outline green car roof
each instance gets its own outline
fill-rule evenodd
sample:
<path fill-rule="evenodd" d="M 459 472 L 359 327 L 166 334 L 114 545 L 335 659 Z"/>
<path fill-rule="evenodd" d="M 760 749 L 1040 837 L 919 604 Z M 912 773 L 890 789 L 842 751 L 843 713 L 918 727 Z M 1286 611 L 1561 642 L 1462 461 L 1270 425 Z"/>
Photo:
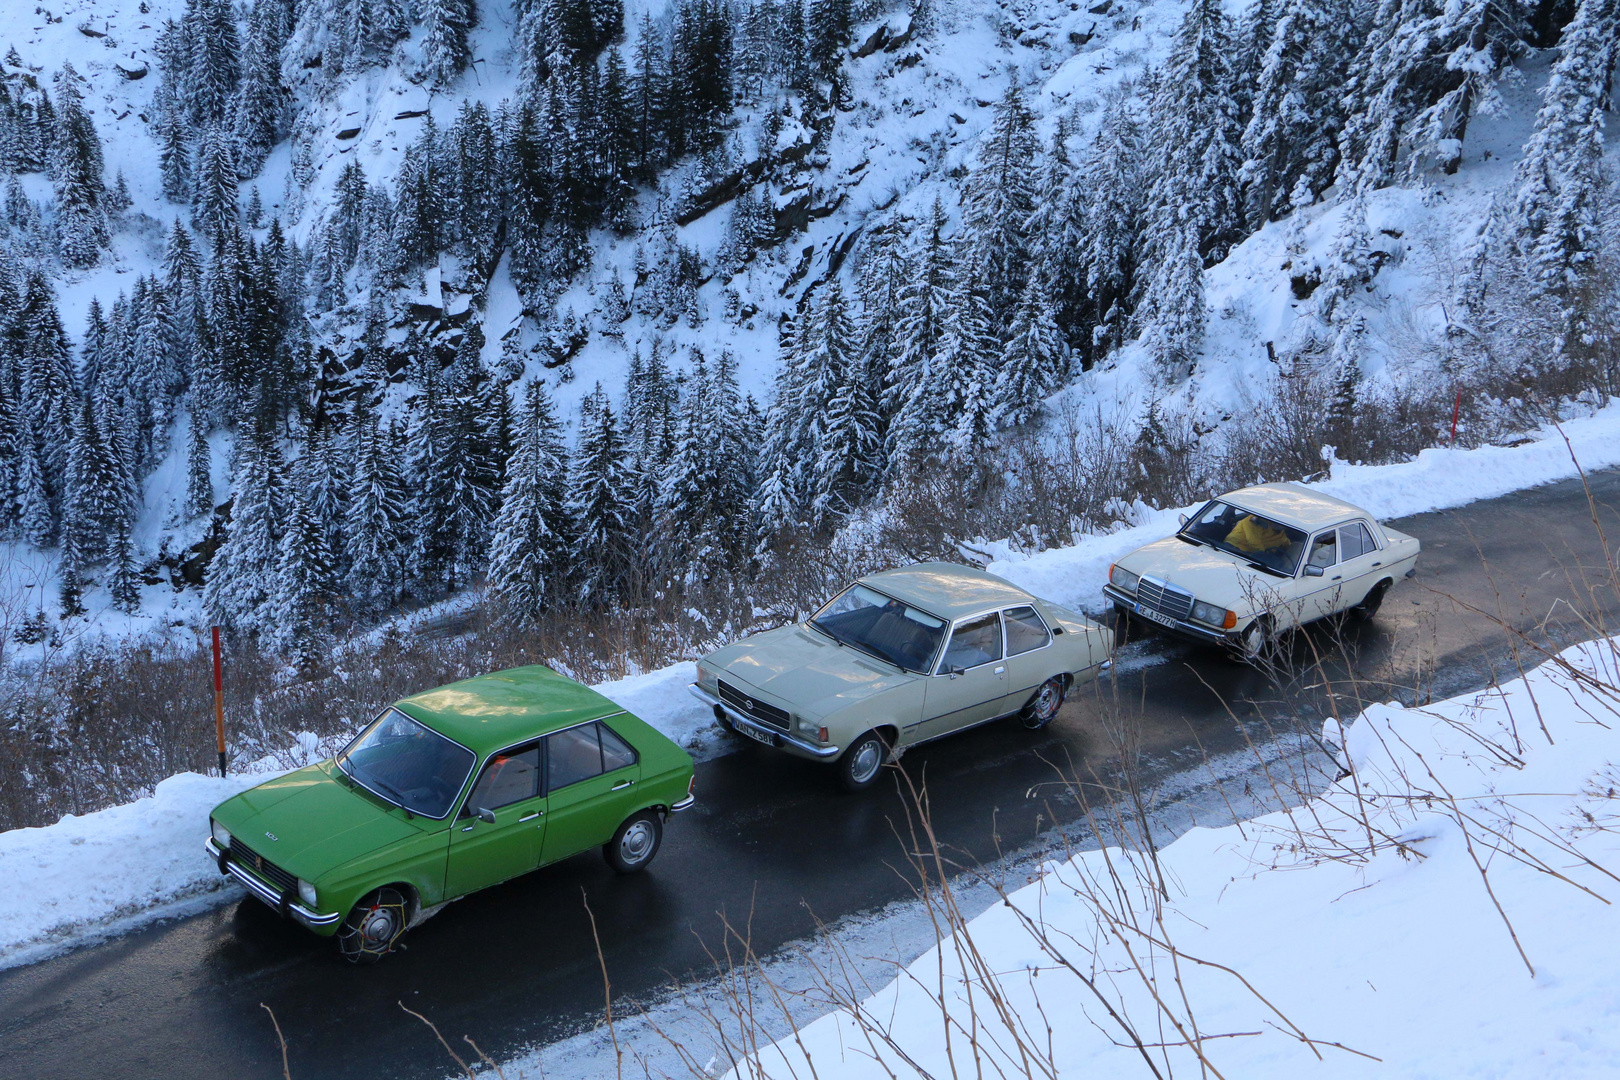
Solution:
<path fill-rule="evenodd" d="M 577 723 L 623 712 L 623 708 L 599 693 L 543 665 L 532 665 L 481 675 L 407 697 L 394 704 L 399 710 L 482 756 L 526 738 L 539 736 Z"/>

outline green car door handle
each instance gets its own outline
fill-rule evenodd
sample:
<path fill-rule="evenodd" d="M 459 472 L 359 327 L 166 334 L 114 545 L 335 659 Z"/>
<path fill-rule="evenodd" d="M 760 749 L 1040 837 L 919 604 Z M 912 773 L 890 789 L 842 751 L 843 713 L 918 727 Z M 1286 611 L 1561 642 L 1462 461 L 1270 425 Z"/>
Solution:
<path fill-rule="evenodd" d="M 617 791 L 633 785 L 634 780 L 626 779 L 613 786 L 610 790 L 613 791 Z"/>
<path fill-rule="evenodd" d="M 537 810 L 519 818 L 519 823 L 527 822 L 538 818 L 544 811 Z"/>

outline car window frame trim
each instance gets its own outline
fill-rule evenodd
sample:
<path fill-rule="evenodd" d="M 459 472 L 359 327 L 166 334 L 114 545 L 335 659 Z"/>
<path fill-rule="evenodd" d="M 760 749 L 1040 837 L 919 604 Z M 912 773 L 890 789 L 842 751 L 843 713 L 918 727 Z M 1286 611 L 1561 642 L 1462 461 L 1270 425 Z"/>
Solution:
<path fill-rule="evenodd" d="M 481 770 L 478 754 L 469 747 L 398 708 L 397 705 L 389 705 L 361 730 L 333 759 L 333 765 L 349 779 L 391 806 L 405 811 L 411 815 L 435 821 L 450 821 L 456 812 L 453 808 L 471 795 L 471 789 L 468 785 Z M 450 802 L 451 809 L 443 815 L 431 815 L 407 807 L 366 784 L 358 775 L 343 767 L 341 760 L 355 742 L 390 711 L 396 712 L 421 728 L 466 751 L 473 756 L 473 763 L 454 797 Z"/>
<path fill-rule="evenodd" d="M 1001 608 L 997 607 L 965 616 L 951 622 L 949 632 L 942 641 L 937 659 L 929 677 L 949 676 L 951 672 L 945 669 L 944 665 L 954 633 L 963 624 L 990 615 L 997 616 L 1001 630 L 1002 646 L 1002 655 L 998 658 L 960 669 L 964 674 L 995 663 L 1005 663 L 1007 659 L 1006 650 L 1006 635 L 1005 620 L 1001 618 Z M 1050 640 L 1050 627 L 1048 629 Z"/>
<path fill-rule="evenodd" d="M 475 772 L 480 774 L 490 759 L 532 742 L 540 743 L 542 753 L 541 755 L 542 789 L 534 798 L 547 798 L 552 793 L 549 785 L 543 782 L 548 779 L 549 749 L 545 742 L 550 736 L 618 716 L 628 715 L 628 709 L 620 710 L 589 719 L 584 720 L 537 735 L 530 736 L 490 752 Z M 640 765 L 640 750 L 631 741 L 615 729 L 615 734 L 625 741 L 637 755 L 636 764 Z M 465 816 L 472 789 L 468 788 L 462 801 L 461 812 L 456 816 Z M 608 775 L 605 771 L 597 776 Z M 518 803 L 505 804 L 512 807 Z M 582 780 L 574 783 L 586 782 Z"/>
<path fill-rule="evenodd" d="M 1050 647 L 1055 643 L 1055 635 L 1051 626 L 1040 611 L 1037 605 L 1033 601 L 1025 604 L 1013 605 L 1001 609 L 1003 636 L 1003 660 L 1013 659 L 1015 655 L 1019 657 L 1027 656 Z M 1041 646 L 1012 655 L 1008 649 L 1007 617 L 1006 612 L 1012 608 L 1021 608 L 1026 606 L 1034 612 L 1046 631 L 1047 641 Z"/>

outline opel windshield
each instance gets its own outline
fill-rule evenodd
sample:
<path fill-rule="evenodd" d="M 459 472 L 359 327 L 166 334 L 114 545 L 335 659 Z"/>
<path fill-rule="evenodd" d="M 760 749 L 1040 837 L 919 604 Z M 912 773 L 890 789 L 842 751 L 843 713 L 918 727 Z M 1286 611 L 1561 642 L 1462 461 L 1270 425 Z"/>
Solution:
<path fill-rule="evenodd" d="M 391 707 L 354 739 L 336 758 L 336 764 L 347 776 L 376 795 L 415 814 L 437 819 L 446 818 L 475 761 L 474 753 Z"/>
<path fill-rule="evenodd" d="M 1293 577 L 1306 542 L 1306 534 L 1298 529 L 1215 499 L 1184 526 L 1179 535 L 1191 542 L 1204 544 L 1233 554 L 1260 569 L 1282 576 Z"/>
<path fill-rule="evenodd" d="M 812 626 L 845 645 L 856 648 L 907 671 L 926 674 L 945 635 L 947 622 L 861 584 L 854 584 L 826 604 L 811 620 Z"/>

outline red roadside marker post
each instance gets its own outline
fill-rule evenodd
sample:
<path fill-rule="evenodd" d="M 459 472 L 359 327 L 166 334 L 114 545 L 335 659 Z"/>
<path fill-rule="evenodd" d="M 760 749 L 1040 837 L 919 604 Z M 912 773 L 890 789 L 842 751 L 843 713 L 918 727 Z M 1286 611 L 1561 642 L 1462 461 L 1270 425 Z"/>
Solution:
<path fill-rule="evenodd" d="M 226 775 L 227 760 L 223 708 L 222 658 L 220 627 L 212 626 L 212 650 L 215 717 L 219 767 L 221 779 Z"/>

